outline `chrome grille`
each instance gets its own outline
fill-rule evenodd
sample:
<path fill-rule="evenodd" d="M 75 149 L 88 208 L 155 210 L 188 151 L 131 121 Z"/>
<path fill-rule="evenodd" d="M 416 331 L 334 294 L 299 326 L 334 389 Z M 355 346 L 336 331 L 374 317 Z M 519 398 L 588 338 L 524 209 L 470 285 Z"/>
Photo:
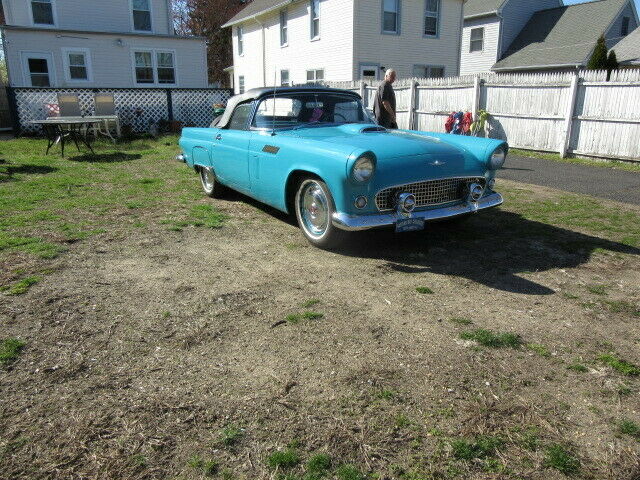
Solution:
<path fill-rule="evenodd" d="M 421 207 L 437 205 L 462 200 L 465 193 L 465 188 L 467 184 L 474 182 L 479 183 L 484 186 L 486 180 L 482 177 L 458 177 L 444 179 L 427 181 L 396 186 L 381 190 L 375 197 L 376 206 L 380 211 L 391 210 L 395 208 L 395 196 L 399 193 L 412 193 L 416 198 L 416 207 Z"/>

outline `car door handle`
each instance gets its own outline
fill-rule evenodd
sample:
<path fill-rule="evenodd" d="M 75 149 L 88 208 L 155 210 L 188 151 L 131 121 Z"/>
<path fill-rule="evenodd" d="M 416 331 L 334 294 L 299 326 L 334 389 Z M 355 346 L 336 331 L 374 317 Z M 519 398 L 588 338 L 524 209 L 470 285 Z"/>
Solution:
<path fill-rule="evenodd" d="M 220 140 L 222 139 L 222 135 L 221 134 L 217 134 L 215 138 L 216 140 Z"/>

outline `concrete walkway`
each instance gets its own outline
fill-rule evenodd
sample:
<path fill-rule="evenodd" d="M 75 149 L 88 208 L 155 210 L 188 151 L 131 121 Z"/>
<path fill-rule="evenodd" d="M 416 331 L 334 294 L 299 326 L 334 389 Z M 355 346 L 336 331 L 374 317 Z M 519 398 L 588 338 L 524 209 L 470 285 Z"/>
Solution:
<path fill-rule="evenodd" d="M 537 158 L 509 155 L 504 168 L 498 172 L 497 177 L 520 182 L 544 186 L 576 193 L 585 194 L 631 204 L 640 205 L 640 172 L 633 172 L 603 167 L 593 167 L 584 165 L 559 162 Z"/>

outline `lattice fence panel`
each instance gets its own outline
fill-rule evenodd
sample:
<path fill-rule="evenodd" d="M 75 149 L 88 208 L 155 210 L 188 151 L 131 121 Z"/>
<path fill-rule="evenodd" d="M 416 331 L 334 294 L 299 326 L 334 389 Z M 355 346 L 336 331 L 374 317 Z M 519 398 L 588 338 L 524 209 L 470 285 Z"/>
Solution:
<path fill-rule="evenodd" d="M 184 126 L 206 127 L 209 126 L 213 118 L 215 104 L 223 104 L 225 106 L 231 95 L 231 90 L 205 90 L 177 89 L 172 91 L 173 114 L 175 120 L 182 122 Z"/>
<path fill-rule="evenodd" d="M 93 98 L 95 94 L 112 94 L 114 98 L 116 112 L 123 126 L 128 125 L 137 133 L 147 132 L 151 124 L 170 119 L 168 95 L 171 95 L 174 118 L 186 125 L 193 125 L 201 127 L 208 126 L 213 118 L 213 104 L 226 104 L 231 95 L 231 91 L 226 89 L 155 89 L 143 88 L 121 89 L 41 88 L 14 88 L 18 116 L 23 133 L 37 133 L 41 130 L 40 126 L 28 123 L 34 120 L 46 119 L 47 115 L 45 104 L 58 103 L 57 94 L 71 94 L 78 95 L 81 111 L 87 116 L 93 115 L 95 107 Z"/>

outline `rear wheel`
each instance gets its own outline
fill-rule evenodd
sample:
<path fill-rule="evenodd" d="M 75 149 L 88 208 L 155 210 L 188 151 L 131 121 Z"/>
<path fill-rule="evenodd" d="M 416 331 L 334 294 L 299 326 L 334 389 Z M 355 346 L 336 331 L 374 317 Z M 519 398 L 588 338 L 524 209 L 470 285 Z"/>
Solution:
<path fill-rule="evenodd" d="M 218 198 L 223 195 L 225 188 L 222 184 L 219 183 L 215 174 L 215 173 L 211 167 L 207 167 L 199 166 L 199 172 L 200 178 L 203 190 L 206 195 L 213 198 Z"/>
<path fill-rule="evenodd" d="M 304 235 L 311 244 L 320 248 L 328 249 L 333 248 L 340 244 L 345 239 L 345 233 L 332 224 L 332 218 L 335 208 L 332 196 L 326 184 L 317 178 L 306 178 L 301 181 L 298 187 L 295 198 L 295 210 L 298 223 Z"/>

